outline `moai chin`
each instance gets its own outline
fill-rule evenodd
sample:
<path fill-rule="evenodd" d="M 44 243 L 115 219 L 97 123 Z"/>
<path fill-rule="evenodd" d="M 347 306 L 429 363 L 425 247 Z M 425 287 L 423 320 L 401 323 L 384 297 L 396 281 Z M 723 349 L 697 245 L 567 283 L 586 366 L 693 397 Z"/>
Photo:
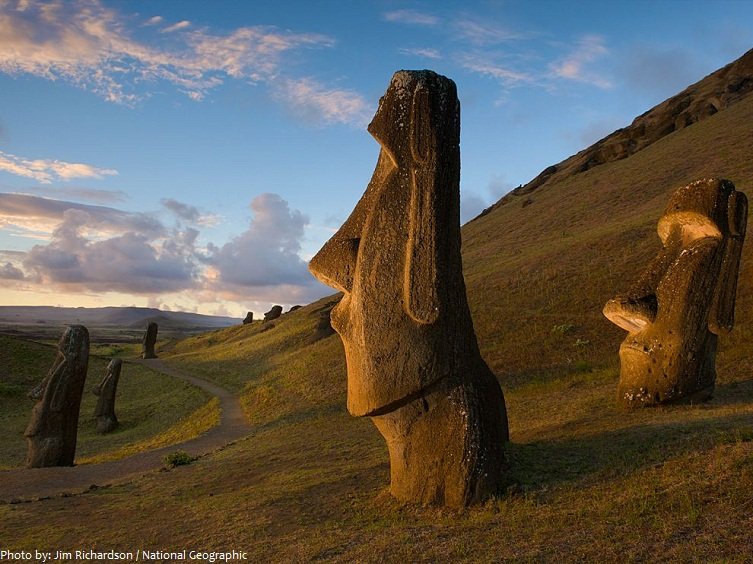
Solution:
<path fill-rule="evenodd" d="M 47 375 L 29 394 L 30 398 L 37 401 L 32 410 L 30 422 L 24 433 L 27 439 L 28 449 L 26 464 L 29 468 L 56 466 L 72 466 L 74 462 L 81 399 L 88 368 L 89 338 L 87 329 L 80 325 L 72 325 L 65 330 L 59 341 L 57 357 Z"/>
<path fill-rule="evenodd" d="M 332 324 L 344 343 L 348 374 L 347 410 L 354 416 L 370 416 L 388 444 L 391 467 L 391 493 L 401 501 L 444 504 L 458 508 L 495 494 L 503 484 L 505 471 L 504 444 L 509 438 L 504 398 L 497 380 L 480 356 L 466 297 L 460 251 L 459 194 L 459 103 L 453 81 L 430 71 L 398 71 L 393 77 L 368 130 L 381 146 L 375 172 L 365 192 L 346 222 L 311 261 L 308 267 L 319 280 L 345 293 L 331 314 Z"/>
<path fill-rule="evenodd" d="M 621 371 L 617 398 L 629 407 L 686 401 L 691 402 L 707 400 L 713 392 L 716 377 L 715 362 L 718 335 L 727 333 L 732 329 L 739 264 L 747 223 L 747 198 L 727 180 L 704 179 L 680 188 L 672 196 L 658 224 L 658 231 L 663 247 L 634 286 L 625 294 L 609 300 L 604 308 L 604 316 L 629 333 L 620 348 Z"/>
<path fill-rule="evenodd" d="M 114 407 L 117 388 L 122 367 L 122 359 L 112 359 L 108 365 L 106 373 L 102 380 L 92 391 L 98 398 L 95 414 L 97 421 L 96 430 L 100 433 L 109 433 L 118 427 L 119 423 L 116 416 Z"/>
<path fill-rule="evenodd" d="M 149 322 L 148 326 L 143 338 L 142 345 L 142 359 L 152 359 L 157 358 L 155 351 L 155 347 L 158 330 L 158 324 L 155 322 Z"/>

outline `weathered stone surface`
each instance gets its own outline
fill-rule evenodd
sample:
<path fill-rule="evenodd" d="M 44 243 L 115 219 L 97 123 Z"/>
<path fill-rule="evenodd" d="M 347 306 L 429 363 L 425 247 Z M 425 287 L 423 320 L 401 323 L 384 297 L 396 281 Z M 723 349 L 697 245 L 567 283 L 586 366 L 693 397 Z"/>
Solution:
<path fill-rule="evenodd" d="M 249 311 L 247 314 L 247 315 L 243 321 L 243 324 L 248 324 L 253 322 L 253 312 Z"/>
<path fill-rule="evenodd" d="M 368 129 L 381 146 L 376 170 L 363 196 L 346 222 L 310 262 L 309 268 L 319 280 L 345 293 L 332 312 L 332 324 L 343 340 L 348 370 L 348 409 L 353 416 L 370 416 L 388 444 L 391 464 L 391 493 L 402 501 L 463 506 L 496 493 L 504 480 L 505 462 L 502 445 L 509 438 L 504 398 L 498 382 L 480 356 L 465 293 L 460 250 L 459 193 L 459 105 L 453 81 L 429 71 L 400 71 L 395 74 Z"/>
<path fill-rule="evenodd" d="M 112 431 L 117 428 L 119 424 L 116 416 L 114 407 L 117 388 L 122 367 L 122 359 L 113 359 L 108 365 L 106 373 L 102 380 L 92 391 L 92 392 L 99 397 L 95 411 L 95 416 L 97 419 L 97 432 L 102 433 L 107 433 Z"/>
<path fill-rule="evenodd" d="M 47 376 L 28 394 L 31 399 L 38 400 L 32 410 L 30 422 L 25 431 L 28 447 L 26 466 L 32 468 L 54 466 L 73 466 L 77 439 L 77 431 L 81 399 L 88 368 L 89 338 L 87 329 L 80 325 L 72 325 L 65 330 L 58 344 L 58 354 Z"/>
<path fill-rule="evenodd" d="M 150 359 L 157 358 L 155 351 L 155 347 L 158 330 L 158 324 L 154 322 L 149 322 L 148 326 L 143 338 L 142 345 L 142 359 Z"/>
<path fill-rule="evenodd" d="M 268 321 L 276 319 L 280 317 L 282 313 L 283 308 L 279 305 L 274 305 L 269 312 L 264 313 L 264 321 Z"/>
<path fill-rule="evenodd" d="M 715 358 L 718 335 L 732 330 L 739 263 L 747 222 L 747 198 L 727 180 L 705 179 L 680 188 L 672 196 L 658 224 L 658 231 L 663 247 L 634 286 L 626 293 L 609 300 L 604 308 L 604 315 L 629 333 L 620 348 L 621 372 L 618 396 L 621 402 L 631 407 L 682 401 L 701 401 L 709 398 L 713 391 L 716 377 Z"/>

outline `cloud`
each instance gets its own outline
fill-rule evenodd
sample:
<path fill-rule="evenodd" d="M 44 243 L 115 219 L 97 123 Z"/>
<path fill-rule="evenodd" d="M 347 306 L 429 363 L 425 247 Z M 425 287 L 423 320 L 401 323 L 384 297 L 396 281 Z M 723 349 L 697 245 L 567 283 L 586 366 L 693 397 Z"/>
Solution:
<path fill-rule="evenodd" d="M 534 78 L 531 74 L 514 70 L 510 68 L 486 59 L 483 54 L 475 53 L 473 54 L 467 53 L 458 56 L 457 61 L 465 69 L 490 77 L 499 81 L 507 86 L 511 86 L 523 82 L 533 82 Z"/>
<path fill-rule="evenodd" d="M 0 279 L 11 280 L 24 280 L 25 278 L 24 272 L 15 266 L 11 262 L 7 262 L 3 265 L 0 265 Z"/>
<path fill-rule="evenodd" d="M 399 53 L 406 55 L 438 60 L 442 58 L 438 50 L 431 48 L 399 48 Z"/>
<path fill-rule="evenodd" d="M 514 188 L 514 185 L 509 182 L 503 174 L 492 175 L 488 185 L 488 192 L 494 202 L 509 192 Z"/>
<path fill-rule="evenodd" d="M 198 221 L 201 215 L 199 211 L 196 207 L 168 198 L 169 199 L 162 199 L 161 202 L 164 207 L 175 214 L 178 218 L 194 223 Z"/>
<path fill-rule="evenodd" d="M 84 211 L 77 209 L 67 209 L 63 215 L 63 220 L 53 232 L 52 241 L 46 245 L 35 245 L 27 254 L 23 262 L 24 270 L 36 283 L 59 288 L 65 291 L 81 291 L 110 292 L 115 291 L 138 294 L 179 291 L 193 286 L 200 274 L 195 258 L 195 242 L 199 232 L 193 229 L 172 233 L 171 237 L 157 243 L 145 234 L 131 231 L 100 241 L 89 240 L 84 235 L 85 227 L 91 227 L 92 217 Z"/>
<path fill-rule="evenodd" d="M 161 30 L 162 33 L 171 33 L 178 30 L 185 29 L 191 26 L 191 22 L 187 20 L 183 20 L 170 26 L 166 27 Z"/>
<path fill-rule="evenodd" d="M 280 69 L 281 56 L 286 52 L 303 47 L 331 47 L 335 41 L 320 34 L 281 31 L 273 27 L 261 26 L 239 28 L 226 35 L 215 35 L 203 29 L 189 30 L 176 36 L 169 47 L 157 48 L 133 39 L 118 13 L 104 6 L 97 0 L 84 0 L 68 3 L 31 0 L 23 11 L 19 2 L 11 3 L 0 17 L 0 72 L 12 74 L 30 74 L 51 80 L 62 80 L 91 91 L 112 102 L 132 105 L 146 94 L 136 90 L 158 82 L 170 82 L 192 99 L 199 100 L 229 77 L 254 81 L 274 81 Z M 156 16 L 146 22 L 152 26 L 160 22 Z M 172 27 L 186 28 L 183 21 Z"/>
<path fill-rule="evenodd" d="M 288 79 L 280 82 L 276 96 L 292 108 L 294 112 L 304 119 L 312 123 L 337 123 L 360 126 L 367 124 L 373 110 L 363 97 L 354 91 L 338 89 L 328 89 L 312 78 Z"/>
<path fill-rule="evenodd" d="M 639 45 L 629 50 L 620 68 L 624 80 L 629 88 L 661 97 L 670 96 L 699 79 L 697 72 L 697 64 L 688 52 L 680 49 Z"/>
<path fill-rule="evenodd" d="M 140 233 L 147 237 L 154 238 L 165 236 L 166 230 L 160 222 L 147 214 L 127 212 L 109 207 L 89 205 L 23 194 L 14 194 L 0 193 L 0 229 L 12 226 L 24 230 L 52 233 L 57 225 L 64 219 L 66 212 L 73 210 L 87 215 L 86 227 L 99 234 L 125 233 L 130 231 Z"/>
<path fill-rule="evenodd" d="M 161 24 L 163 21 L 163 17 L 158 15 L 150 18 L 142 25 L 147 26 L 151 26 Z"/>
<path fill-rule="evenodd" d="M 576 47 L 564 58 L 550 65 L 550 69 L 555 77 L 591 84 L 603 89 L 611 88 L 612 84 L 609 80 L 587 69 L 589 64 L 610 53 L 604 43 L 604 38 L 597 35 L 586 35 L 579 40 Z"/>
<path fill-rule="evenodd" d="M 461 190 L 460 207 L 460 218 L 461 224 L 463 224 L 477 216 L 488 206 L 487 202 L 479 195 L 474 192 L 466 190 Z"/>
<path fill-rule="evenodd" d="M 0 170 L 16 175 L 33 179 L 44 184 L 48 184 L 55 180 L 69 181 L 75 178 L 103 178 L 104 176 L 117 175 L 118 171 L 111 169 L 104 169 L 81 163 L 71 163 L 57 160 L 41 159 L 28 159 L 0 151 Z"/>
<path fill-rule="evenodd" d="M 49 186 L 37 186 L 33 188 L 35 194 L 60 198 L 66 198 L 83 200 L 99 204 L 108 204 L 117 203 L 125 201 L 128 197 L 126 193 L 119 190 L 115 191 L 71 186 L 58 186 L 47 187 Z"/>
<path fill-rule="evenodd" d="M 248 299 L 252 294 L 256 300 L 261 296 L 278 296 L 285 293 L 292 302 L 311 294 L 324 295 L 323 289 L 308 272 L 307 265 L 299 256 L 305 225 L 309 219 L 299 211 L 290 209 L 288 203 L 276 194 L 266 193 L 255 197 L 250 205 L 254 215 L 248 229 L 221 247 L 210 245 L 207 262 L 211 269 L 207 276 L 214 281 L 210 286 L 216 290 L 239 299 Z"/>
<path fill-rule="evenodd" d="M 430 26 L 435 26 L 440 22 L 439 18 L 433 15 L 415 10 L 407 9 L 401 9 L 384 13 L 382 18 L 386 21 L 396 23 L 411 25 Z"/>
<path fill-rule="evenodd" d="M 460 40 L 464 40 L 476 45 L 492 45 L 524 38 L 525 34 L 520 33 L 489 22 L 483 22 L 476 20 L 467 18 L 456 21 L 453 26 L 456 38 Z"/>

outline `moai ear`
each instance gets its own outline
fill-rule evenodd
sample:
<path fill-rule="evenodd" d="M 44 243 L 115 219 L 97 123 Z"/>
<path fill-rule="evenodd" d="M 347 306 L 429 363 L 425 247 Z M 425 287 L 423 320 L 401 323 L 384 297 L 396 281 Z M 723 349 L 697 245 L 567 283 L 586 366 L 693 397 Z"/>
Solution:
<path fill-rule="evenodd" d="M 740 257 L 744 241 L 747 223 L 747 199 L 744 193 L 737 191 L 733 191 L 728 200 L 728 218 L 729 234 L 725 243 L 724 253 L 709 318 L 709 330 L 715 334 L 728 333 L 734 325 L 734 314 Z"/>
<path fill-rule="evenodd" d="M 437 201 L 435 172 L 436 140 L 436 133 L 431 122 L 431 98 L 428 90 L 419 84 L 414 92 L 411 111 L 410 144 L 412 159 L 410 175 L 411 192 L 409 216 L 409 230 L 407 243 L 403 289 L 405 309 L 409 316 L 418 323 L 427 324 L 435 322 L 439 316 L 437 257 L 437 241 L 439 234 L 437 230 Z"/>

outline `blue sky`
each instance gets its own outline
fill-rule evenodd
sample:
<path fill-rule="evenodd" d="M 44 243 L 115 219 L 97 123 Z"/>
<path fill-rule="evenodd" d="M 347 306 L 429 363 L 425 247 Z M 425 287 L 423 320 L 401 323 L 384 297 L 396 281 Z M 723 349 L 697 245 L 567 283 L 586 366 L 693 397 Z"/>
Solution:
<path fill-rule="evenodd" d="M 70 1 L 0 0 L 0 305 L 134 305 L 243 316 L 248 309 L 260 314 L 272 304 L 303 304 L 332 292 L 310 277 L 304 265 L 349 214 L 368 183 L 379 149 L 365 129 L 394 70 L 430 68 L 455 80 L 461 102 L 461 211 L 464 222 L 544 168 L 582 149 L 753 47 L 753 1 L 481 1 L 477 2 L 327 1 Z"/>

